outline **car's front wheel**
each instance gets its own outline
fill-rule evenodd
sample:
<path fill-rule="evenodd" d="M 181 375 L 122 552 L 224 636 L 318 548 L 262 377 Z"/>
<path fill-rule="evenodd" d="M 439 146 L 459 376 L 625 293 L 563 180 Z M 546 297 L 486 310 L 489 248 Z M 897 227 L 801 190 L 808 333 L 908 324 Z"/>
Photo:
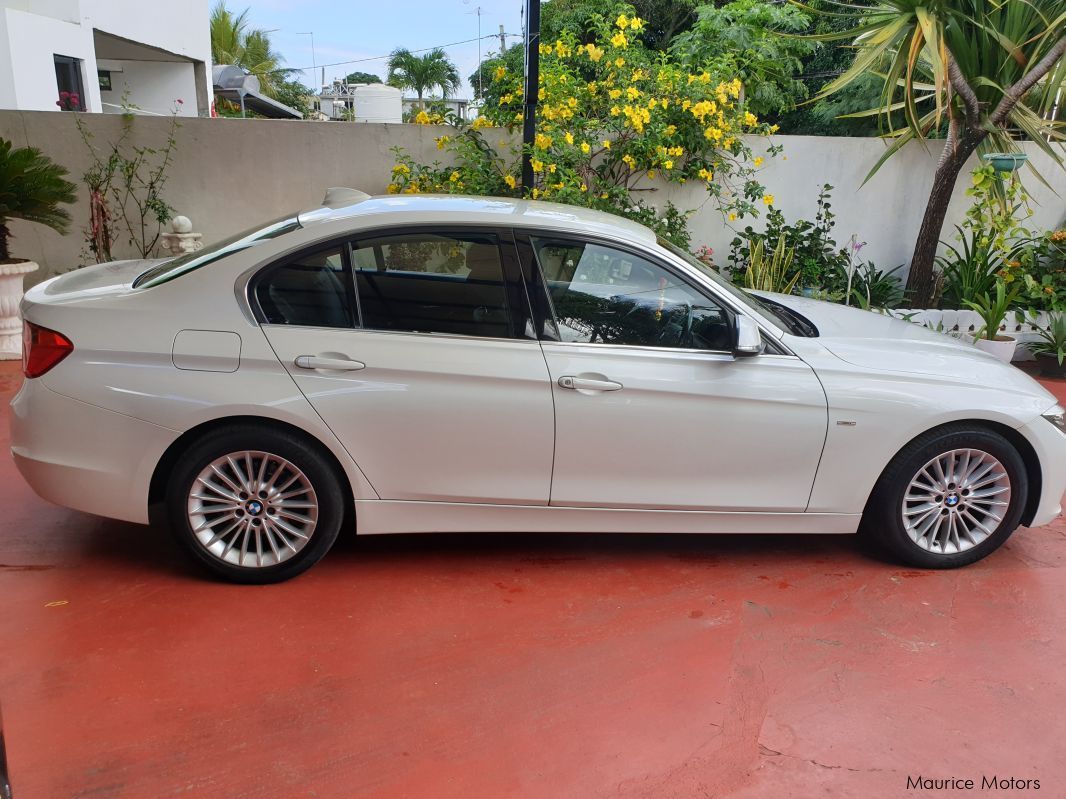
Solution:
<path fill-rule="evenodd" d="M 980 560 L 1002 545 L 1018 526 L 1028 496 L 1028 481 L 1024 463 L 1016 448 L 1001 434 L 978 427 L 956 426 L 929 432 L 908 444 L 886 468 L 867 507 L 863 524 L 892 555 L 906 564 L 924 568 L 955 568 Z"/>
<path fill-rule="evenodd" d="M 270 583 L 284 581 L 307 570 L 325 555 L 336 540 L 344 517 L 344 494 L 338 476 L 322 456 L 293 434 L 251 426 L 243 426 L 208 436 L 193 444 L 179 461 L 169 482 L 167 504 L 172 528 L 179 541 L 192 557 L 217 575 L 240 583 Z"/>

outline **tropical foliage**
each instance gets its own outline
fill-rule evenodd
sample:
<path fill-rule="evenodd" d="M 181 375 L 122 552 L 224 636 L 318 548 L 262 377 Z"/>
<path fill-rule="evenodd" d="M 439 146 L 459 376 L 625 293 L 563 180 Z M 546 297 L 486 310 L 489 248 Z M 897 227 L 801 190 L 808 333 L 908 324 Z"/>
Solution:
<path fill-rule="evenodd" d="M 658 211 L 642 194 L 655 191 L 655 181 L 699 184 L 732 220 L 753 214 L 773 201 L 756 174 L 765 157 L 754 154 L 745 134 L 768 137 L 774 130 L 746 108 L 741 80 L 716 65 L 690 72 L 671 55 L 649 51 L 639 37 L 646 24 L 628 4 L 618 4 L 609 17 L 597 13 L 590 19 L 591 41 L 581 44 L 576 33 L 565 31 L 553 43 L 542 42 L 537 136 L 530 153 L 535 184 L 519 188 L 517 152 L 501 157 L 480 132 L 485 125 L 516 129 L 522 122 L 522 74 L 500 65 L 493 74 L 491 91 L 498 99 L 472 127 L 453 120 L 455 130 L 438 138 L 438 146 L 452 157 L 455 167 L 417 164 L 401 153 L 390 191 L 442 191 L 491 194 L 518 194 L 607 210 L 649 223 L 676 242 L 688 241 L 684 214 L 672 206 Z M 767 139 L 766 150 L 771 157 L 780 150 Z"/>
<path fill-rule="evenodd" d="M 977 331 L 977 337 L 992 340 L 996 339 L 1002 326 L 1008 315 L 1017 296 L 1017 291 L 1008 289 L 1002 280 L 996 282 L 993 293 L 985 292 L 977 296 L 976 300 L 965 300 L 964 304 L 979 315 L 983 323 L 982 327 Z"/>
<path fill-rule="evenodd" d="M 795 260 L 800 273 L 800 285 L 809 288 L 820 288 L 829 292 L 842 289 L 841 276 L 846 280 L 845 268 L 848 262 L 848 255 L 834 239 L 835 215 L 832 210 L 831 196 L 832 186 L 825 184 L 819 190 L 814 220 L 801 219 L 789 224 L 779 209 L 771 206 L 768 212 L 766 223 L 761 231 L 749 225 L 732 240 L 729 258 L 729 270 L 734 277 L 744 273 L 748 266 L 748 256 L 754 243 L 762 241 L 772 248 L 781 240 L 795 253 Z"/>
<path fill-rule="evenodd" d="M 286 79 L 278 82 L 275 87 L 274 99 L 283 104 L 298 111 L 306 119 L 311 117 L 314 112 L 314 97 L 311 91 L 300 81 L 292 79 Z"/>
<path fill-rule="evenodd" d="M 772 253 L 766 254 L 764 240 L 758 240 L 753 242 L 748 253 L 747 264 L 740 281 L 744 287 L 755 290 L 787 294 L 791 294 L 801 276 L 800 270 L 793 268 L 794 248 L 786 248 L 786 240 L 780 237 Z"/>
<path fill-rule="evenodd" d="M 632 4 L 632 14 L 647 22 L 638 35 L 644 46 L 655 51 L 667 50 L 676 35 L 691 28 L 696 19 L 699 0 L 636 0 Z M 589 43 L 595 35 L 595 27 L 591 22 L 596 16 L 608 13 L 610 5 L 602 0 L 553 0 L 542 6 L 541 29 L 542 40 L 553 41 L 567 31 L 575 33 L 581 43 Z"/>
<path fill-rule="evenodd" d="M 71 216 L 63 206 L 74 202 L 76 185 L 64 179 L 68 170 L 56 164 L 38 149 L 30 147 L 16 148 L 11 141 L 0 138 L 0 263 L 10 262 L 9 241 L 11 234 L 7 224 L 10 219 L 20 219 L 45 225 L 62 234 L 68 229 Z"/>
<path fill-rule="evenodd" d="M 974 170 L 972 184 L 966 193 L 974 199 L 961 225 L 956 226 L 958 244 L 945 242 L 944 253 L 935 260 L 943 276 L 943 304 L 948 307 L 962 307 L 987 292 L 992 292 L 997 281 L 1001 281 L 1017 294 L 1017 302 L 1031 313 L 1047 310 L 1066 310 L 1066 230 L 1037 234 L 1027 228 L 1027 224 L 1033 213 L 1021 182 L 1013 175 L 1007 177 L 997 174 L 989 165 Z"/>
<path fill-rule="evenodd" d="M 280 67 L 284 59 L 272 47 L 268 32 L 261 29 L 250 27 L 248 8 L 236 14 L 227 8 L 224 0 L 220 0 L 212 9 L 210 20 L 210 34 L 213 63 L 217 65 L 235 65 L 258 78 L 262 91 L 269 96 L 276 97 L 292 71 Z"/>
<path fill-rule="evenodd" d="M 819 47 L 812 40 L 783 35 L 807 32 L 811 22 L 810 15 L 796 5 L 767 3 L 762 0 L 738 0 L 722 5 L 704 5 L 699 7 L 697 21 L 691 29 L 678 35 L 670 45 L 670 51 L 693 70 L 705 64 L 714 64 L 740 79 L 744 87 L 746 105 L 752 112 L 761 116 L 789 111 L 808 96 L 807 88 L 797 76 L 803 69 L 803 59 Z"/>
<path fill-rule="evenodd" d="M 403 47 L 392 52 L 387 63 L 388 75 L 387 82 L 396 88 L 414 90 L 422 109 L 424 95 L 438 88 L 444 98 L 452 93 L 458 90 L 461 84 L 459 74 L 455 66 L 442 49 L 437 48 L 419 56 Z"/>
<path fill-rule="evenodd" d="M 1052 314 L 1048 328 L 1038 331 L 1039 339 L 1028 345 L 1031 352 L 1036 355 L 1042 355 L 1055 359 L 1060 369 L 1066 362 L 1066 313 L 1059 312 Z"/>
<path fill-rule="evenodd" d="M 1019 130 L 1061 164 L 1058 142 L 1064 141 L 1062 126 L 1046 118 L 1066 80 L 1066 0 L 1027 0 L 1021 3 L 998 0 L 946 0 L 930 4 L 922 0 L 882 0 L 870 8 L 850 7 L 856 23 L 852 29 L 819 35 L 822 40 L 851 39 L 857 54 L 850 67 L 821 91 L 822 98 L 852 85 L 872 71 L 884 70 L 885 83 L 878 105 L 867 113 L 881 116 L 895 141 L 871 169 L 871 174 L 909 141 L 945 134 L 945 140 L 912 258 L 908 285 L 916 305 L 926 305 L 932 296 L 934 257 L 954 184 L 968 157 L 976 150 L 1013 150 L 1011 130 Z"/>

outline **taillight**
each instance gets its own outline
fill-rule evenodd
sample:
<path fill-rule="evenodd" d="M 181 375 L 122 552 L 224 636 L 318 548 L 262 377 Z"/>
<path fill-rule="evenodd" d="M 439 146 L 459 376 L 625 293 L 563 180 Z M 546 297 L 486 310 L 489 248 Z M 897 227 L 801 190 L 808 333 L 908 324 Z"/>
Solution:
<path fill-rule="evenodd" d="M 72 342 L 62 334 L 24 320 L 22 359 L 24 375 L 28 378 L 36 378 L 46 373 L 72 352 L 74 348 Z"/>

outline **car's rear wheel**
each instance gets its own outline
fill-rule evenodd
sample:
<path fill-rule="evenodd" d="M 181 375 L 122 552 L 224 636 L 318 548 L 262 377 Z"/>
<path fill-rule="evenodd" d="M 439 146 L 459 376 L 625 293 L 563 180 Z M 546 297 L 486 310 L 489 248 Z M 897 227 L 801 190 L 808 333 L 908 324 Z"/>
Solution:
<path fill-rule="evenodd" d="M 951 427 L 929 432 L 907 445 L 886 468 L 867 507 L 864 524 L 891 555 L 909 565 L 925 568 L 955 568 L 980 560 L 1001 546 L 1018 526 L 1028 495 L 1028 481 L 1024 463 L 1014 446 L 1001 434 L 978 427 Z"/>
<path fill-rule="evenodd" d="M 240 583 L 273 583 L 297 576 L 320 560 L 335 542 L 344 517 L 344 493 L 337 475 L 325 459 L 298 437 L 284 432 L 244 426 L 208 436 L 192 445 L 177 463 L 169 485 L 167 501 L 171 526 L 182 546 L 200 563 L 218 576 Z"/>

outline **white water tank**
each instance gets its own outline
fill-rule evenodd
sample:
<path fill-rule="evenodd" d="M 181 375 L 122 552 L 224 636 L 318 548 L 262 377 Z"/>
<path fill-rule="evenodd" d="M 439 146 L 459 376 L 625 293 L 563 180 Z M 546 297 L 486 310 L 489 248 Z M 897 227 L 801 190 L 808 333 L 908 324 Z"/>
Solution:
<path fill-rule="evenodd" d="M 402 122 L 402 93 L 400 89 L 380 83 L 373 84 L 357 84 L 352 87 L 352 92 L 354 104 L 354 120 L 358 122 L 396 123 Z"/>

